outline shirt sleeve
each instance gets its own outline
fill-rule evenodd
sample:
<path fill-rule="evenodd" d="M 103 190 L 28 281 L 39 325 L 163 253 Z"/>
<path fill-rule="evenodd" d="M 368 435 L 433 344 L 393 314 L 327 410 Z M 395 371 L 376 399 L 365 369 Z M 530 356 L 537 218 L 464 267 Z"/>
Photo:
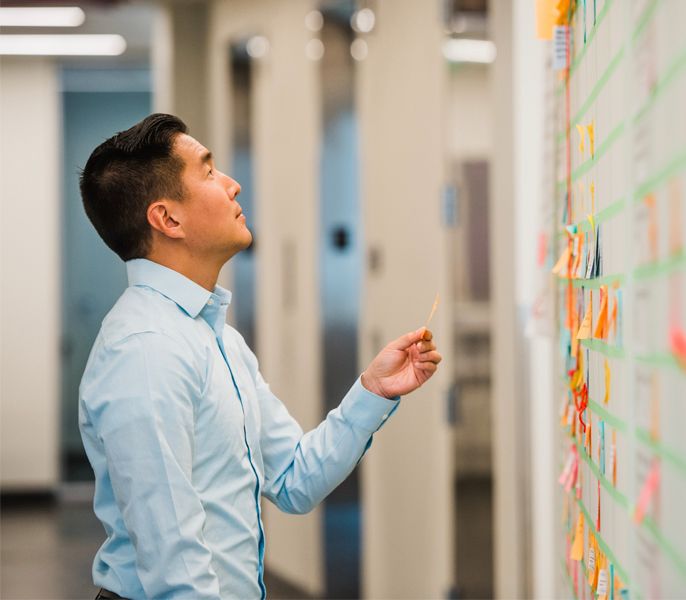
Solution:
<path fill-rule="evenodd" d="M 203 539 L 204 509 L 192 482 L 194 431 L 194 399 L 200 396 L 202 384 L 179 343 L 161 333 L 146 332 L 132 335 L 108 348 L 101 361 L 89 401 L 89 411 L 105 453 L 113 493 L 135 551 L 137 573 L 147 597 L 219 599 L 219 583 L 211 565 L 212 554 Z"/>
<path fill-rule="evenodd" d="M 278 398 L 273 394 L 259 371 L 256 357 L 241 339 L 248 364 L 255 382 L 262 422 L 260 440 L 265 472 L 263 495 L 285 512 L 302 514 L 310 511 L 343 481 L 355 467 L 371 444 L 373 434 L 379 430 L 399 405 L 399 398 L 388 400 L 365 389 L 358 378 L 337 408 L 329 412 L 324 421 L 312 431 L 305 433 Z"/>

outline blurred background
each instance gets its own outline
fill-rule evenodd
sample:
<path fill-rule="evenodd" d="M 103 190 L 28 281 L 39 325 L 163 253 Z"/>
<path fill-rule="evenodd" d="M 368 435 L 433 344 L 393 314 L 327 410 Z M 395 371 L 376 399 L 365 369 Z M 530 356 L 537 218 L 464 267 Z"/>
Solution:
<path fill-rule="evenodd" d="M 536 290 L 535 259 L 542 175 L 545 50 L 535 39 L 533 0 L 238 0 L 38 2 L 5 1 L 0 7 L 1 384 L 1 597 L 6 598 L 87 598 L 95 596 L 90 574 L 92 558 L 106 535 L 92 512 L 93 476 L 81 444 L 77 420 L 78 384 L 100 323 L 126 286 L 125 265 L 102 243 L 84 215 L 78 190 L 78 174 L 95 145 L 154 111 L 177 114 L 189 125 L 191 134 L 214 152 L 218 167 L 242 183 L 241 203 L 256 241 L 226 265 L 219 282 L 234 292 L 229 318 L 256 352 L 265 378 L 305 429 L 314 427 L 337 404 L 365 366 L 389 340 L 424 324 L 437 292 L 441 301 L 431 325 L 444 360 L 437 376 L 405 401 L 354 473 L 313 514 L 287 517 L 265 502 L 267 588 L 273 598 L 433 598 L 550 597 L 553 593 L 553 456 L 529 451 L 547 432 L 532 429 L 530 410 L 551 422 L 551 382 L 532 374 L 552 361 L 549 337 L 524 337 Z"/>

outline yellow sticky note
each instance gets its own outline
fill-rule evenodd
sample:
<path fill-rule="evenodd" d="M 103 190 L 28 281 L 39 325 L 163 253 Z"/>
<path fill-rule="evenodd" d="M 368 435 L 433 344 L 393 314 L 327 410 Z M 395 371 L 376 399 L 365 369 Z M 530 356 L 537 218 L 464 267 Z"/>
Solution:
<path fill-rule="evenodd" d="M 594 156 L 594 152 L 595 148 L 594 143 L 594 133 L 595 135 L 594 126 L 594 121 L 593 121 L 587 125 L 587 128 L 589 140 L 589 150 L 592 159 Z"/>
<path fill-rule="evenodd" d="M 604 403 L 608 404 L 610 396 L 611 374 L 609 363 L 607 359 L 605 359 L 604 362 L 605 384 L 605 388 Z"/>
<path fill-rule="evenodd" d="M 589 214 L 587 217 L 588 220 L 591 228 L 591 231 L 595 237 L 595 225 L 594 216 L 593 214 Z"/>
<path fill-rule="evenodd" d="M 576 124 L 576 126 L 579 136 L 579 152 L 582 157 L 583 157 L 585 145 L 584 143 L 585 137 L 585 129 L 583 125 L 581 124 Z"/>
<path fill-rule="evenodd" d="M 589 191 L 591 198 L 591 207 L 592 213 L 595 213 L 595 186 L 594 182 L 591 182 L 589 186 Z"/>
<path fill-rule="evenodd" d="M 583 513 L 579 512 L 575 530 L 575 535 L 570 552 L 570 560 L 581 561 L 583 558 L 584 530 L 584 518 Z"/>

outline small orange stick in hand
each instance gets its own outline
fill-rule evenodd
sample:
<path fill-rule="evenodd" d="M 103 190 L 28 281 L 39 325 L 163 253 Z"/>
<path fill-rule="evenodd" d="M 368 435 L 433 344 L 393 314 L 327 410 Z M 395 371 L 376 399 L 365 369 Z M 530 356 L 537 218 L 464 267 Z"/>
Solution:
<path fill-rule="evenodd" d="M 440 297 L 438 292 L 437 292 L 431 311 L 427 319 L 426 323 L 424 327 L 425 331 L 421 339 L 426 339 L 425 337 L 427 330 L 428 332 L 428 327 L 436 311 L 439 304 Z"/>

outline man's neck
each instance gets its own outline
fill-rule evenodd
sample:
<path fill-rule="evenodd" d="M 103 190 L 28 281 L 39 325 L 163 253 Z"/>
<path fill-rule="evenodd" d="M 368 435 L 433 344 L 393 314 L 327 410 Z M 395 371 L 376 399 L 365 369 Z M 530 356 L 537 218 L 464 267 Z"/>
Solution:
<path fill-rule="evenodd" d="M 223 264 L 216 264 L 212 261 L 199 258 L 194 259 L 190 257 L 180 256 L 160 256 L 160 254 L 152 252 L 146 258 L 151 261 L 173 270 L 181 274 L 210 292 L 213 292 L 217 283 L 219 272 Z"/>

